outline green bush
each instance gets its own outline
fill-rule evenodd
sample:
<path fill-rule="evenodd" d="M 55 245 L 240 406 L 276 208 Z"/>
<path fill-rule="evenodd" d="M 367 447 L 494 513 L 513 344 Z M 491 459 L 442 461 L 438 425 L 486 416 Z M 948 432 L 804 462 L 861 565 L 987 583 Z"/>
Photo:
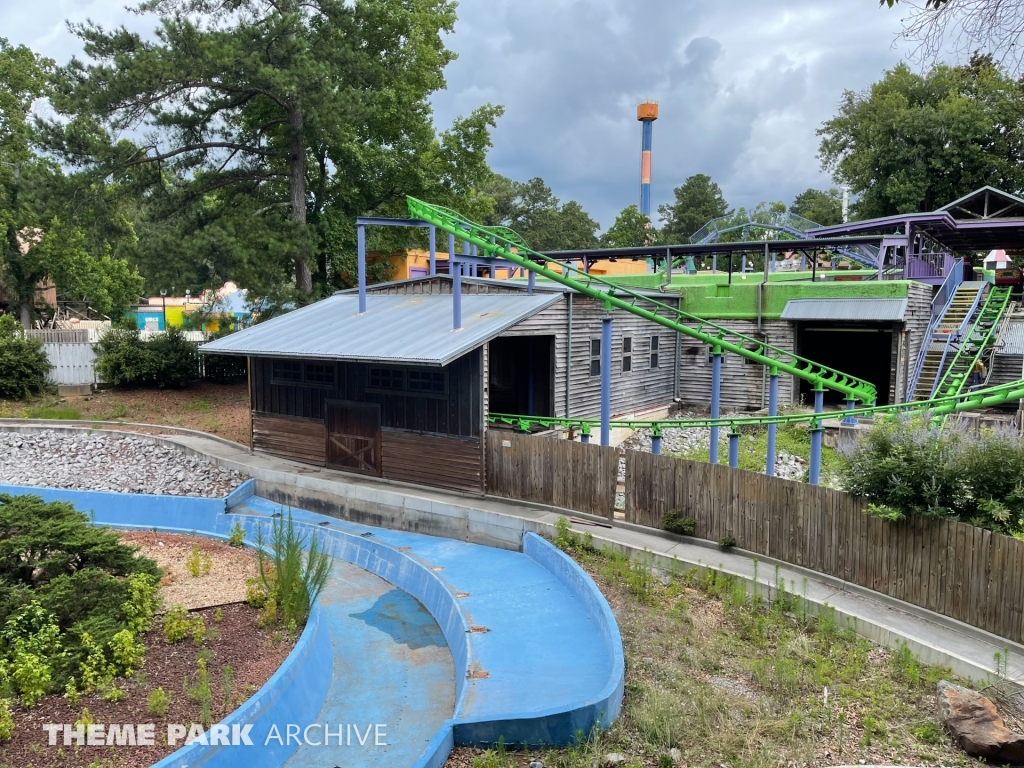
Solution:
<path fill-rule="evenodd" d="M 868 512 L 893 523 L 915 515 L 956 520 L 1008 535 L 1024 533 L 1024 439 L 1013 430 L 990 429 L 977 432 L 962 422 L 949 419 L 942 429 L 922 416 L 894 418 L 877 423 L 853 445 L 840 451 L 842 484 L 845 489 L 869 500 Z"/>
<path fill-rule="evenodd" d="M 65 502 L 46 503 L 37 496 L 12 496 L 0 493 L 0 696 L 18 696 L 24 706 L 31 706 L 48 692 L 79 688 L 71 680 L 79 680 L 83 690 L 97 689 L 122 667 L 127 658 L 123 640 L 148 627 L 158 604 L 156 583 L 161 573 L 153 560 L 136 556 L 137 549 L 120 543 L 117 534 L 88 524 L 88 518 Z M 132 658 L 132 667 L 142 660 L 137 652 Z"/>
<path fill-rule="evenodd" d="M 147 703 L 147 711 L 151 716 L 158 717 L 164 717 L 168 714 L 171 698 L 171 694 L 167 692 L 161 687 L 157 687 L 150 693 Z"/>
<path fill-rule="evenodd" d="M 38 394 L 46 389 L 46 379 L 52 367 L 43 351 L 41 340 L 26 337 L 18 322 L 11 315 L 1 315 L 0 320 L 0 397 L 15 399 L 23 399 L 33 394 Z"/>
<path fill-rule="evenodd" d="M 12 713 L 9 700 L 4 699 L 0 699 L 0 742 L 9 741 L 13 736 L 14 726 Z"/>
<path fill-rule="evenodd" d="M 662 517 L 661 524 L 663 529 L 667 531 L 683 535 L 693 535 L 697 524 L 697 520 L 691 517 L 684 516 L 679 510 L 671 510 Z"/>
<path fill-rule="evenodd" d="M 137 329 L 116 328 L 107 332 L 96 345 L 97 358 L 94 366 L 104 380 L 116 387 L 152 387 L 182 389 L 199 378 L 199 361 L 197 345 L 186 340 L 180 328 L 172 327 L 167 332 L 143 341 Z"/>
<path fill-rule="evenodd" d="M 190 627 L 190 623 L 187 611 L 182 605 L 176 605 L 167 611 L 164 617 L 163 633 L 165 638 L 168 643 L 177 643 L 184 639 L 187 635 Z"/>

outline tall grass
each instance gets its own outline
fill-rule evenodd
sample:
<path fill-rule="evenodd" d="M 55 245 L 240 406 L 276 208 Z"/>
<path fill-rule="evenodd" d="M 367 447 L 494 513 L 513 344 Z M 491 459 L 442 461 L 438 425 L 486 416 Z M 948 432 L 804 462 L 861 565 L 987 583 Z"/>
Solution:
<path fill-rule="evenodd" d="M 287 516 L 273 519 L 269 543 L 265 538 L 262 525 L 257 528 L 256 539 L 260 580 L 266 592 L 268 600 L 273 602 L 279 622 L 287 626 L 301 626 L 306 620 L 313 605 L 329 579 L 332 567 L 332 560 L 315 530 L 308 537 L 297 529 L 289 509 Z"/>

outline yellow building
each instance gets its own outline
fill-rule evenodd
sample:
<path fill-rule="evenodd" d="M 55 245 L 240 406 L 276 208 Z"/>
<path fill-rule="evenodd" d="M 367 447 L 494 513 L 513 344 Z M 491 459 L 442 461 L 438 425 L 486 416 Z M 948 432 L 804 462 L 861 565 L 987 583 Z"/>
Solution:
<path fill-rule="evenodd" d="M 391 280 L 402 280 L 429 275 L 429 250 L 410 249 L 385 256 L 391 267 Z M 601 276 L 643 274 L 648 270 L 646 260 L 618 259 L 592 262 L 590 266 L 590 273 Z M 491 269 L 483 267 L 481 276 L 499 279 L 508 279 L 510 270 L 502 268 Z M 438 251 L 436 258 L 439 272 L 447 273 L 448 253 Z M 378 253 L 372 253 L 367 255 L 370 259 L 383 257 Z M 583 270 L 583 262 L 577 262 L 574 266 L 578 269 Z"/>

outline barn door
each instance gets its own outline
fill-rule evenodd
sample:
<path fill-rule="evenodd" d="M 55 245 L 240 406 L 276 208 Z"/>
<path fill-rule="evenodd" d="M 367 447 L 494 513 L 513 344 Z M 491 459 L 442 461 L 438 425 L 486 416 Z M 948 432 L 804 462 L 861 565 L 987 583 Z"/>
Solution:
<path fill-rule="evenodd" d="M 379 404 L 358 403 L 342 401 L 327 401 L 327 443 L 326 462 L 328 467 L 381 476 L 381 443 L 380 408 Z"/>

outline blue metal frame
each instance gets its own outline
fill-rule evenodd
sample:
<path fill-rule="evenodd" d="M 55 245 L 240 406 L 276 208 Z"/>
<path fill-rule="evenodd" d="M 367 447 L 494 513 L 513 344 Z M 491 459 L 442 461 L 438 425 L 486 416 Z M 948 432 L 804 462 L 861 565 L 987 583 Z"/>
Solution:
<path fill-rule="evenodd" d="M 766 475 L 775 477 L 777 424 L 769 423 L 767 430 Z M 777 369 L 772 369 L 769 378 L 769 416 L 778 416 L 778 395 L 779 377 Z"/>
<path fill-rule="evenodd" d="M 711 405 L 711 418 L 716 419 L 720 417 L 721 372 L 722 364 L 722 351 L 718 348 L 714 348 L 712 356 L 712 382 Z M 718 464 L 718 450 L 719 426 L 711 426 L 709 460 L 711 464 Z"/>
<path fill-rule="evenodd" d="M 610 424 L 611 370 L 612 324 L 611 310 L 606 310 L 602 320 L 601 355 L 601 401 L 600 405 L 601 423 L 601 446 L 610 446 Z"/>

